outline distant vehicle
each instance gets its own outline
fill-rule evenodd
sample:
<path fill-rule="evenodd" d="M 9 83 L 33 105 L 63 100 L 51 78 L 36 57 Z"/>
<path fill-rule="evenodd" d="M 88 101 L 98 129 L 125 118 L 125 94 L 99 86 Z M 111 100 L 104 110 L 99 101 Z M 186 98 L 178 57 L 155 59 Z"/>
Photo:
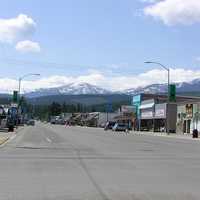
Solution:
<path fill-rule="evenodd" d="M 128 129 L 128 128 L 125 124 L 121 124 L 117 123 L 113 126 L 112 130 L 115 131 L 127 131 Z"/>
<path fill-rule="evenodd" d="M 31 119 L 29 121 L 28 119 L 27 125 L 32 126 L 36 125 L 35 124 L 35 120 Z"/>
<path fill-rule="evenodd" d="M 113 126 L 117 123 L 115 122 L 110 121 L 108 122 L 107 122 L 104 128 L 104 130 L 108 130 L 113 128 Z"/>
<path fill-rule="evenodd" d="M 65 125 L 66 121 L 64 119 L 60 118 L 56 120 L 56 124 Z"/>
<path fill-rule="evenodd" d="M 52 116 L 50 120 L 51 125 L 52 124 L 56 124 L 65 125 L 65 123 L 66 123 L 64 119 L 59 116 Z"/>
<path fill-rule="evenodd" d="M 106 124 L 107 123 L 102 122 L 104 123 L 102 123 L 98 126 L 101 128 L 105 128 Z"/>
<path fill-rule="evenodd" d="M 54 117 L 52 117 L 50 121 L 51 124 L 56 124 L 56 118 Z"/>

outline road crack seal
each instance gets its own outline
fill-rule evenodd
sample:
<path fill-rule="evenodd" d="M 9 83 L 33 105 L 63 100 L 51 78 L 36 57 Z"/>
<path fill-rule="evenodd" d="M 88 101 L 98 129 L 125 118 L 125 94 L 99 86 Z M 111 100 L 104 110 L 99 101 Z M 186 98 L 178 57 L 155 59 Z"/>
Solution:
<path fill-rule="evenodd" d="M 84 161 L 83 160 L 83 159 L 80 154 L 80 151 L 76 150 L 76 153 L 81 166 L 84 170 L 90 180 L 98 192 L 100 196 L 101 196 L 103 200 L 109 200 L 109 199 L 106 194 L 105 194 L 101 188 L 97 183 L 90 172 L 89 171 Z"/>

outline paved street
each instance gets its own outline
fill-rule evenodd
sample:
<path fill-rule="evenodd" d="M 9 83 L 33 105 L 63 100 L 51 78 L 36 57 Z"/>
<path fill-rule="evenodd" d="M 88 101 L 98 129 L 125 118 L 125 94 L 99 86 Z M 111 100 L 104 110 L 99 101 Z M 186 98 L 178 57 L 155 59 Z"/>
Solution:
<path fill-rule="evenodd" d="M 187 140 L 174 138 L 158 137 L 120 133 L 116 134 L 110 131 L 104 132 L 102 129 L 73 127 L 67 127 L 56 125 L 43 124 L 39 123 L 34 127 L 26 127 L 18 133 L 16 137 L 0 149 L 0 199 L 5 200 L 76 200 L 80 199 L 95 200 L 123 199 L 124 200 L 171 200 L 175 199 L 182 200 L 200 200 L 200 141 Z"/>

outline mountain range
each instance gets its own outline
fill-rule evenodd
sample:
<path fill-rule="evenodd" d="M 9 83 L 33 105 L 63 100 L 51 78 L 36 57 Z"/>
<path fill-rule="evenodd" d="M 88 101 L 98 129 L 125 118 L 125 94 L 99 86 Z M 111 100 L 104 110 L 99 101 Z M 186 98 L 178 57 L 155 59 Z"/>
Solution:
<path fill-rule="evenodd" d="M 53 102 L 63 103 L 70 104 L 81 104 L 86 106 L 107 104 L 110 102 L 117 104 L 130 104 L 132 100 L 130 96 L 140 93 L 147 93 L 162 94 L 167 93 L 167 84 L 154 84 L 143 87 L 133 88 L 121 91 L 112 91 L 93 85 L 86 83 L 72 83 L 67 85 L 59 87 L 51 88 L 45 88 L 39 89 L 29 93 L 24 94 L 26 97 L 29 103 L 40 105 L 49 105 Z M 177 94 L 183 95 L 196 96 L 200 96 L 200 79 L 196 79 L 190 82 L 176 83 L 177 90 Z M 11 100 L 13 95 L 7 94 L 0 94 L 0 104 L 8 104 Z"/>
<path fill-rule="evenodd" d="M 29 93 L 26 93 L 25 96 L 29 98 L 34 98 L 44 96 L 61 95 L 84 95 L 88 94 L 93 95 L 102 94 L 112 94 L 113 92 L 102 88 L 97 86 L 86 83 L 71 83 L 60 87 L 48 88 L 42 88 Z"/>
<path fill-rule="evenodd" d="M 46 96 L 50 96 L 57 95 L 55 96 L 62 95 L 106 95 L 119 94 L 132 95 L 140 93 L 154 93 L 152 94 L 161 93 L 167 93 L 167 84 L 154 84 L 143 87 L 133 88 L 128 89 L 120 91 L 113 91 L 102 88 L 91 84 L 85 83 L 73 83 L 59 87 L 51 88 L 45 88 L 39 89 L 29 93 L 26 93 L 25 96 L 29 98 L 34 98 Z M 196 79 L 190 82 L 186 82 L 176 83 L 177 93 L 200 93 L 200 79 Z"/>

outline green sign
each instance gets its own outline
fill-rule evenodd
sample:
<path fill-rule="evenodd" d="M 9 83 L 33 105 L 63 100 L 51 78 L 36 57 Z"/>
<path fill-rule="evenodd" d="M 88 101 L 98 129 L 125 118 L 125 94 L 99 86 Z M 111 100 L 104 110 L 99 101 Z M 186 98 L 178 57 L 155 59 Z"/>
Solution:
<path fill-rule="evenodd" d="M 172 102 L 176 102 L 176 85 L 174 84 L 170 84 L 169 87 L 169 101 Z"/>
<path fill-rule="evenodd" d="M 18 102 L 18 91 L 13 91 L 13 102 L 16 103 Z"/>

